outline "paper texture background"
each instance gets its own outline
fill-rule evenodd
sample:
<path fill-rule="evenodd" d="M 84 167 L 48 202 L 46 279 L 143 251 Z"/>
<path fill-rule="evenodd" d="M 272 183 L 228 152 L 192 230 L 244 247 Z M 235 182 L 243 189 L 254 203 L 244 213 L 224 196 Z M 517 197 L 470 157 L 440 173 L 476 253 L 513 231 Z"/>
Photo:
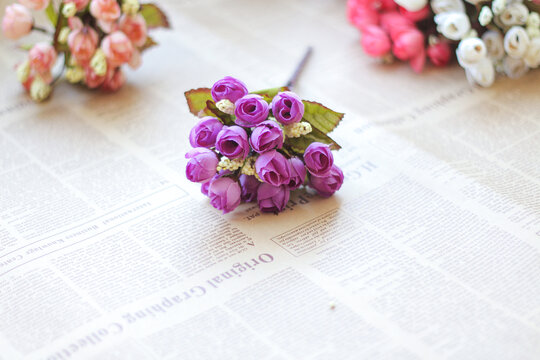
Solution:
<path fill-rule="evenodd" d="M 142 69 L 127 74 L 128 82 L 119 93 L 108 95 L 61 83 L 49 101 L 38 106 L 30 101 L 16 82 L 13 66 L 25 56 L 12 42 L 0 41 L 0 359 L 359 359 L 539 359 L 540 353 L 540 110 L 538 94 L 539 72 L 532 72 L 519 81 L 500 79 L 492 89 L 471 89 L 458 65 L 445 69 L 429 69 L 417 76 L 404 64 L 382 66 L 362 53 L 357 31 L 345 21 L 345 1 L 318 0 L 232 1 L 159 1 L 170 16 L 174 30 L 154 33 L 161 46 L 145 54 Z M 225 217 L 211 207 L 196 185 L 183 178 L 188 131 L 196 120 L 187 111 L 183 91 L 208 85 L 227 74 L 240 78 L 253 90 L 283 85 L 308 44 L 316 48 L 295 92 L 347 114 L 333 136 L 344 147 L 335 157 L 347 181 L 336 195 L 326 201 L 303 191 L 293 194 L 287 210 L 278 216 L 260 214 L 255 205 L 245 205 Z"/>

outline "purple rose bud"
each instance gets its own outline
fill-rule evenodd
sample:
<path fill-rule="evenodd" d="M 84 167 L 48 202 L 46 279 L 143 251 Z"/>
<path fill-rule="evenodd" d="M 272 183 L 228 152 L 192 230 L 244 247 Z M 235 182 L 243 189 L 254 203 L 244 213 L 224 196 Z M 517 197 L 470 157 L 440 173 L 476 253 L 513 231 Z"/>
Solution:
<path fill-rule="evenodd" d="M 276 119 L 281 123 L 286 125 L 298 122 L 301 120 L 304 114 L 304 105 L 300 98 L 294 93 L 289 91 L 285 91 L 277 94 L 273 99 L 271 105 L 273 114 Z"/>
<path fill-rule="evenodd" d="M 260 155 L 255 162 L 255 169 L 260 178 L 265 182 L 275 186 L 279 186 L 288 183 L 291 176 L 291 170 L 288 161 L 285 156 L 275 150 L 270 151 Z"/>
<path fill-rule="evenodd" d="M 251 202 L 255 200 L 257 195 L 257 190 L 261 182 L 259 182 L 255 176 L 252 176 L 243 174 L 239 176 L 239 180 L 241 187 L 241 197 L 242 201 L 247 202 Z"/>
<path fill-rule="evenodd" d="M 250 150 L 247 133 L 244 129 L 238 126 L 224 126 L 217 136 L 216 143 L 216 147 L 219 152 L 227 157 L 231 159 L 237 159 L 235 158 L 245 159 L 247 156 Z"/>
<path fill-rule="evenodd" d="M 235 114 L 236 118 L 235 123 L 241 126 L 248 127 L 253 127 L 259 124 L 267 119 L 269 114 L 269 106 L 267 102 L 259 95 L 253 94 L 249 94 L 239 99 L 235 104 Z"/>
<path fill-rule="evenodd" d="M 211 91 L 212 97 L 216 103 L 217 102 L 223 99 L 226 99 L 234 103 L 239 99 L 246 95 L 248 91 L 244 83 L 239 80 L 229 76 L 226 77 L 218 81 L 213 85 Z"/>
<path fill-rule="evenodd" d="M 234 210 L 240 203 L 241 190 L 239 184 L 235 181 L 228 177 L 221 177 L 211 181 L 208 190 L 208 194 L 212 206 L 219 210 L 223 210 L 224 214 Z"/>
<path fill-rule="evenodd" d="M 201 186 L 201 193 L 207 196 L 208 196 L 208 189 L 211 181 L 208 181 L 204 183 Z"/>
<path fill-rule="evenodd" d="M 333 156 L 329 146 L 325 144 L 318 142 L 312 142 L 306 149 L 304 155 L 304 161 L 307 168 L 310 173 L 316 176 L 324 176 L 328 175 L 333 164 Z"/>
<path fill-rule="evenodd" d="M 320 195 L 324 197 L 328 197 L 334 194 L 338 190 L 339 190 L 343 182 L 344 178 L 343 172 L 335 165 L 333 165 L 329 173 L 329 175 L 321 177 L 315 176 L 310 176 L 310 184 L 318 193 Z"/>
<path fill-rule="evenodd" d="M 287 204 L 289 200 L 290 196 L 290 191 L 284 186 L 274 186 L 266 183 L 262 183 L 259 187 L 257 193 L 258 204 L 261 211 L 264 212 L 279 212 L 283 211 Z"/>
<path fill-rule="evenodd" d="M 250 144 L 254 151 L 259 153 L 263 153 L 276 148 L 282 148 L 283 142 L 283 132 L 279 126 L 275 121 L 269 120 L 261 123 L 261 124 L 254 128 L 250 138 Z"/>
<path fill-rule="evenodd" d="M 231 174 L 232 172 L 228 170 L 221 170 L 213 176 L 209 181 L 205 182 L 201 185 L 201 191 L 204 195 L 208 196 L 208 189 L 211 182 L 212 181 L 220 177 Z"/>
<path fill-rule="evenodd" d="M 215 146 L 216 137 L 220 130 L 222 129 L 223 125 L 217 118 L 211 117 L 204 117 L 191 129 L 189 137 L 190 144 L 194 147 L 202 147 L 209 148 Z"/>
<path fill-rule="evenodd" d="M 294 190 L 300 187 L 304 182 L 306 175 L 306 170 L 303 161 L 296 157 L 292 157 L 289 161 L 291 168 L 291 176 L 289 181 L 287 185 L 286 185 L 289 190 Z"/>
<path fill-rule="evenodd" d="M 218 160 L 216 154 L 212 151 L 206 148 L 198 147 L 199 148 L 192 149 L 184 156 L 189 159 L 186 166 L 186 177 L 193 182 L 205 182 L 211 179 L 216 173 L 216 168 L 218 164 Z"/>

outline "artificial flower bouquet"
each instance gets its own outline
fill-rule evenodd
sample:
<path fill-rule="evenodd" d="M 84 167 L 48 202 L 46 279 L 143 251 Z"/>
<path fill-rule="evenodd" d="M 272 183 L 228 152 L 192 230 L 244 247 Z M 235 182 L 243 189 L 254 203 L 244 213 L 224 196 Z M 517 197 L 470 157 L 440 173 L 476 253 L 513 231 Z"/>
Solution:
<path fill-rule="evenodd" d="M 19 2 L 7 6 L 2 21 L 2 29 L 5 37 L 15 40 L 27 35 L 33 30 L 48 34 L 53 38 L 45 42 L 39 42 L 32 46 L 27 45 L 21 46 L 28 51 L 27 59 L 16 67 L 17 78 L 35 101 L 42 101 L 51 94 L 53 79 L 52 71 L 59 55 L 63 56 L 63 63 L 58 76 L 65 70 L 65 78 L 72 83 L 81 83 L 91 89 L 98 88 L 108 91 L 115 91 L 123 85 L 125 78 L 121 66 L 126 64 L 135 69 L 141 65 L 141 52 L 157 44 L 147 33 L 149 29 L 160 27 L 170 27 L 166 15 L 154 4 L 139 4 L 137 0 L 65 0 L 61 1 L 47 0 L 19 0 Z M 36 25 L 31 11 L 44 11 L 52 26 L 52 31 Z"/>
<path fill-rule="evenodd" d="M 200 88 L 185 92 L 190 111 L 200 119 L 190 132 L 189 141 L 193 148 L 187 154 L 186 177 L 193 182 L 202 183 L 202 193 L 208 196 L 212 205 L 225 213 L 232 211 L 242 202 L 257 202 L 261 212 L 280 212 L 284 210 L 290 197 L 290 192 L 304 185 L 308 185 L 324 197 L 329 197 L 341 187 L 344 178 L 343 173 L 335 164 L 331 150 L 336 150 L 341 147 L 327 135 L 338 125 L 343 115 L 315 102 L 305 101 L 285 87 L 249 93 L 244 83 L 232 77 L 225 77 L 214 84 L 212 88 Z"/>
<path fill-rule="evenodd" d="M 389 61 L 396 59 L 409 62 L 414 71 L 419 72 L 423 69 L 427 58 L 436 66 L 446 66 L 455 53 L 459 64 L 464 68 L 468 79 L 471 83 L 487 87 L 493 84 L 497 73 L 513 78 L 521 77 L 530 69 L 537 68 L 540 64 L 540 17 L 538 13 L 540 0 L 496 0 L 492 1 L 466 0 L 348 0 L 348 18 L 362 33 L 361 42 L 365 53 Z"/>

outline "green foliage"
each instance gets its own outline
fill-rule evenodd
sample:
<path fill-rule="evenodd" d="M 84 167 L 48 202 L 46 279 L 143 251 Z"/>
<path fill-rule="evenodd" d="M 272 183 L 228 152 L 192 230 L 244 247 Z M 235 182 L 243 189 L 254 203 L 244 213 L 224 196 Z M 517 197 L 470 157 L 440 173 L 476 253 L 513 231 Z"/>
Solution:
<path fill-rule="evenodd" d="M 319 142 L 330 145 L 331 150 L 338 150 L 342 147 L 339 145 L 332 139 L 327 135 L 314 127 L 310 133 L 297 138 L 287 138 L 285 145 L 291 148 L 291 150 L 297 153 L 302 154 L 304 153 L 306 148 L 313 142 Z"/>
<path fill-rule="evenodd" d="M 51 1 L 45 10 L 45 12 L 53 27 L 56 27 L 58 19 L 58 15 L 55 10 L 54 7 L 53 2 Z"/>
<path fill-rule="evenodd" d="M 315 128 L 321 131 L 322 133 L 327 134 L 333 130 L 339 123 L 342 119 L 344 115 L 343 113 L 339 113 L 332 110 L 319 103 L 310 101 L 303 101 L 305 109 L 303 119 L 311 124 Z"/>
<path fill-rule="evenodd" d="M 285 87 L 277 87 L 279 88 L 274 88 L 268 89 L 252 92 L 253 94 L 257 94 L 262 96 L 266 102 L 270 103 L 271 102 L 273 98 L 277 95 L 277 93 L 285 91 L 289 91 L 289 88 Z"/>
<path fill-rule="evenodd" d="M 205 116 L 212 115 L 212 113 L 207 107 L 207 101 L 212 101 L 211 89 L 207 88 L 200 88 L 196 89 L 193 89 L 185 92 L 184 95 L 185 95 L 190 112 L 196 116 L 201 117 Z"/>
<path fill-rule="evenodd" d="M 140 13 L 144 18 L 149 29 L 161 27 L 166 28 L 171 28 L 170 24 L 166 15 L 158 6 L 152 3 L 147 3 L 145 4 L 141 4 Z"/>

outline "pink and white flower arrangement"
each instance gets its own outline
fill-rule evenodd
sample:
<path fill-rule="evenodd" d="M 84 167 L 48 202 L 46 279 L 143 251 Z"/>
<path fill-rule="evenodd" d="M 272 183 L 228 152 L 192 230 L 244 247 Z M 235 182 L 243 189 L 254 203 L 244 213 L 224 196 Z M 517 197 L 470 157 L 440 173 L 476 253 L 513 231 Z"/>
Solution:
<path fill-rule="evenodd" d="M 285 87 L 249 93 L 244 83 L 232 77 L 225 77 L 214 84 L 211 89 L 207 88 L 194 89 L 185 93 L 190 111 L 199 118 L 189 135 L 189 142 L 193 148 L 187 154 L 186 177 L 193 182 L 201 183 L 201 191 L 210 198 L 211 205 L 225 213 L 232 211 L 242 202 L 257 202 L 261 212 L 280 212 L 284 210 L 290 197 L 290 192 L 307 185 L 324 197 L 329 197 L 341 187 L 344 178 L 343 173 L 334 162 L 332 151 L 341 148 L 327 134 L 337 126 L 344 115 L 331 110 L 318 103 L 304 100 Z"/>
<path fill-rule="evenodd" d="M 29 50 L 27 58 L 16 67 L 17 77 L 34 101 L 43 101 L 50 95 L 54 80 L 52 72 L 58 59 L 62 59 L 63 64 L 57 78 L 65 71 L 65 78 L 72 83 L 80 83 L 92 89 L 97 88 L 107 91 L 116 91 L 125 83 L 125 76 L 121 68 L 125 65 L 135 68 L 141 66 L 141 52 L 157 44 L 148 34 L 149 30 L 160 27 L 169 28 L 169 23 L 165 14 L 154 4 L 139 4 L 138 0 L 63 0 L 59 3 L 48 0 L 19 0 L 19 2 L 7 6 L 2 21 L 2 32 L 7 38 L 16 40 L 29 34 L 32 30 L 50 34 L 52 39 L 48 41 L 39 42 L 31 46 L 24 46 Z M 32 11 L 44 11 L 51 23 L 51 29 L 36 26 Z"/>

